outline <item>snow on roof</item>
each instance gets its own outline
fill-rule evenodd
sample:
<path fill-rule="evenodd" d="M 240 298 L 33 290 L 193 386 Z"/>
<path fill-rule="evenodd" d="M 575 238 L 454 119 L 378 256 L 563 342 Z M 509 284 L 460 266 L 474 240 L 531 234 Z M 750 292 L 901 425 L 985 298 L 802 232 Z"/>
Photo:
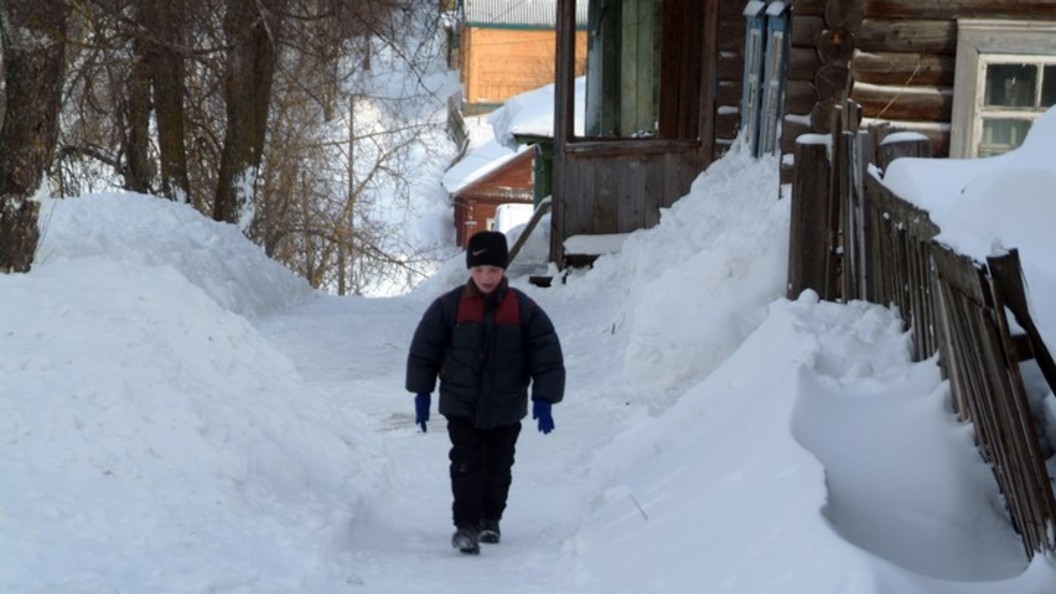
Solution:
<path fill-rule="evenodd" d="M 534 136 L 552 138 L 554 126 L 554 83 L 513 97 L 506 101 L 503 107 L 492 113 L 488 120 L 492 126 L 496 140 L 507 146 L 517 146 L 515 135 Z M 575 113 L 574 118 L 575 126 L 574 133 L 582 136 L 584 129 L 586 89 L 585 77 L 578 77 L 575 82 Z"/>
<path fill-rule="evenodd" d="M 488 116 L 487 122 L 491 127 L 493 138 L 480 144 L 479 148 L 472 149 L 460 160 L 447 170 L 442 179 L 442 184 L 449 193 L 453 194 L 509 161 L 531 147 L 517 143 L 515 135 L 553 138 L 554 85 L 552 84 L 509 98 L 503 106 Z M 585 78 L 576 79 L 576 101 L 575 130 L 578 135 L 583 133 L 585 97 Z"/>
<path fill-rule="evenodd" d="M 456 193 L 471 183 L 481 178 L 530 148 L 526 145 L 514 149 L 500 144 L 494 139 L 471 151 L 446 171 L 441 181 L 445 189 L 451 194 Z"/>
<path fill-rule="evenodd" d="M 489 25 L 554 27 L 556 23 L 556 0 L 464 0 L 464 8 L 465 21 L 471 25 Z M 585 25 L 587 21 L 588 2 L 577 2 L 576 17 L 577 25 Z"/>

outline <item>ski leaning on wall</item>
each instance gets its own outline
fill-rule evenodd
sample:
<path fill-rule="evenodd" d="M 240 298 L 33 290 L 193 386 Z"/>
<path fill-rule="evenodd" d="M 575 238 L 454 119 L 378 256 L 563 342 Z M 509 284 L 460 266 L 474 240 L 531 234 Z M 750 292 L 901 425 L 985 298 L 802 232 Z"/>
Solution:
<path fill-rule="evenodd" d="M 750 0 L 743 11 L 746 21 L 745 52 L 741 114 L 741 127 L 754 157 L 777 152 L 784 90 L 784 75 L 787 61 L 788 45 L 789 10 L 787 4 L 780 0 L 767 3 L 761 0 Z"/>

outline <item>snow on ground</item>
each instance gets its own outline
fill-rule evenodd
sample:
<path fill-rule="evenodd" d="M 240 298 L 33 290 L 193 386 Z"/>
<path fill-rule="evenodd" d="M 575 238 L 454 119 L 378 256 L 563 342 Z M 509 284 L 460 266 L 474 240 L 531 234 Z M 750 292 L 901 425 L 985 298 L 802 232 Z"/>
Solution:
<path fill-rule="evenodd" d="M 432 297 L 467 277 L 459 256 L 413 294 L 375 299 L 315 294 L 225 225 L 203 220 L 187 207 L 137 195 L 99 195 L 48 203 L 41 256 L 32 273 L 0 277 L 0 592 L 344 593 L 349 592 L 662 593 L 1019 594 L 1052 592 L 1056 565 L 1043 555 L 1028 564 L 988 471 L 972 446 L 971 427 L 956 422 L 934 360 L 911 364 L 898 313 L 874 304 L 821 302 L 811 293 L 785 300 L 788 200 L 777 200 L 776 161 L 756 162 L 735 151 L 698 178 L 689 196 L 664 213 L 659 227 L 629 235 L 620 251 L 544 290 L 513 279 L 549 312 L 561 336 L 569 374 L 566 401 L 554 408 L 557 431 L 544 437 L 529 423 L 521 438 L 502 542 L 471 558 L 452 550 L 444 422 L 435 412 L 427 434 L 414 427 L 412 396 L 402 390 L 406 350 L 414 327 Z M 533 237 L 522 257 L 542 257 L 547 237 Z"/>

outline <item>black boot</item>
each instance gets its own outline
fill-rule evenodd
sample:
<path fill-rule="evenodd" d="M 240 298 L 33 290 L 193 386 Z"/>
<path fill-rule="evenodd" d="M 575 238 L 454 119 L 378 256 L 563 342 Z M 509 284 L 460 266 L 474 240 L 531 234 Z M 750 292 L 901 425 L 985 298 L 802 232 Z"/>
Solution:
<path fill-rule="evenodd" d="M 461 552 L 467 554 L 479 554 L 479 543 L 480 533 L 478 529 L 474 527 L 459 527 L 452 537 L 452 546 Z"/>
<path fill-rule="evenodd" d="M 494 519 L 486 519 L 481 522 L 480 534 L 479 538 L 480 542 L 491 544 L 496 544 L 500 542 L 501 533 L 499 526 L 499 521 Z"/>

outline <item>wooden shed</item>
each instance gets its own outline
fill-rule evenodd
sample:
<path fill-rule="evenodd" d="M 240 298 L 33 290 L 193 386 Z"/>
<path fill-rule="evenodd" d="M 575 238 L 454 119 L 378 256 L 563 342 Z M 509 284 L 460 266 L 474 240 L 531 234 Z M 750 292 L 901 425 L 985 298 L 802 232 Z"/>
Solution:
<path fill-rule="evenodd" d="M 534 151 L 526 150 L 452 194 L 457 244 L 463 248 L 467 247 L 469 238 L 477 231 L 493 229 L 496 213 L 500 205 L 512 203 L 533 205 L 533 190 L 532 175 Z"/>
<path fill-rule="evenodd" d="M 919 132 L 931 139 L 934 156 L 967 157 L 985 156 L 1004 152 L 1018 145 L 1033 119 L 1056 102 L 1056 0 L 795 0 L 792 15 L 791 41 L 782 150 L 792 154 L 796 137 L 802 132 L 830 132 L 836 107 L 845 97 L 861 105 L 862 126 L 882 120 L 899 129 Z"/>
<path fill-rule="evenodd" d="M 561 266 L 566 262 L 564 242 L 571 236 L 617 234 L 653 226 L 659 221 L 660 210 L 687 193 L 692 182 L 735 138 L 739 121 L 745 28 L 744 0 L 557 0 L 558 66 L 556 83 L 551 258 Z M 575 18 L 585 4 L 588 8 L 588 31 L 585 126 L 583 135 L 574 134 Z"/>
<path fill-rule="evenodd" d="M 554 82 L 555 56 L 555 20 L 556 0 L 460 0 L 458 14 L 460 15 L 454 42 L 458 47 L 458 63 L 451 66 L 460 69 L 463 86 L 464 109 L 466 113 L 481 113 L 497 108 L 508 98 Z M 585 67 L 587 36 L 584 6 L 575 24 L 576 69 L 581 73 Z"/>

